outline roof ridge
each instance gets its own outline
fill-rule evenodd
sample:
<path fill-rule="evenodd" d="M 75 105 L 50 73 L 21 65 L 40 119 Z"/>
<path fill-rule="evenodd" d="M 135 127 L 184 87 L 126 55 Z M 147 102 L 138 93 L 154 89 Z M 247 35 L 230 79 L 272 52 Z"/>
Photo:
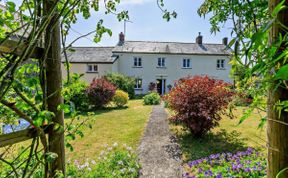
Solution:
<path fill-rule="evenodd" d="M 115 48 L 115 46 L 73 46 L 70 48 Z"/>
<path fill-rule="evenodd" d="M 136 41 L 132 40 L 127 40 L 124 42 L 141 42 L 156 43 L 172 43 L 187 44 L 198 44 L 194 42 L 195 43 L 191 42 L 183 42 L 169 41 L 151 41 L 147 40 L 149 41 L 145 41 L 135 40 Z M 203 45 L 223 45 L 225 44 L 219 43 L 203 43 Z"/>

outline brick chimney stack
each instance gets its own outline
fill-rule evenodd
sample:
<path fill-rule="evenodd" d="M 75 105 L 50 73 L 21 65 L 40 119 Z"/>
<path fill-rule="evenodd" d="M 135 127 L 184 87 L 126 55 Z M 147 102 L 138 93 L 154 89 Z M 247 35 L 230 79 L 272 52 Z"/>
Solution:
<path fill-rule="evenodd" d="M 123 32 L 122 31 L 119 35 L 119 43 L 123 44 L 125 41 L 125 36 Z"/>
<path fill-rule="evenodd" d="M 201 32 L 199 32 L 199 34 L 197 38 L 196 39 L 196 43 L 200 45 L 202 45 L 203 37 L 201 34 Z"/>
<path fill-rule="evenodd" d="M 224 37 L 222 41 L 222 44 L 226 46 L 228 45 L 228 38 L 226 37 Z"/>

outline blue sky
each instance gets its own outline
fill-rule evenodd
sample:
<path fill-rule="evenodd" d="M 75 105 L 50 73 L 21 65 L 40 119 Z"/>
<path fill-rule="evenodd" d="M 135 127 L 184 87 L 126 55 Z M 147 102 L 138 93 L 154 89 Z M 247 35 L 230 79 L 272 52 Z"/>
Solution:
<path fill-rule="evenodd" d="M 162 14 L 156 3 L 156 0 L 122 0 L 120 6 L 118 6 L 118 10 L 128 10 L 129 12 L 130 20 L 134 23 L 127 23 L 126 40 L 135 40 L 164 41 L 191 42 L 195 42 L 195 39 L 200 31 L 204 38 L 203 43 L 221 43 L 223 37 L 230 37 L 229 25 L 225 25 L 221 32 L 215 35 L 210 33 L 209 17 L 204 18 L 197 15 L 197 10 L 203 2 L 203 0 L 165 0 L 165 7 L 169 10 L 175 10 L 178 14 L 177 18 L 167 22 L 162 18 Z M 124 28 L 123 22 L 118 22 L 116 16 L 111 14 L 107 15 L 104 14 L 104 9 L 100 12 L 93 12 L 91 17 L 87 21 L 79 17 L 77 24 L 72 26 L 73 30 L 69 36 L 68 41 L 71 41 L 81 34 L 85 34 L 95 29 L 97 23 L 99 19 L 104 19 L 104 26 L 105 26 L 111 29 L 113 33 L 112 37 L 105 35 L 102 40 L 102 41 L 96 44 L 92 42 L 93 36 L 79 40 L 73 46 L 114 46 L 118 41 L 118 35 Z"/>

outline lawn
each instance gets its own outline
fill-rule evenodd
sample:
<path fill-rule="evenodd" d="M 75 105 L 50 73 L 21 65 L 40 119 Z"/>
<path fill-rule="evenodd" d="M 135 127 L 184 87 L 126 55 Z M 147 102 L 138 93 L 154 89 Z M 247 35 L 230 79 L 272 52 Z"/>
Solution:
<path fill-rule="evenodd" d="M 79 138 L 72 142 L 74 149 L 73 153 L 67 150 L 67 158 L 73 159 L 96 158 L 103 149 L 105 144 L 111 145 L 116 142 L 119 144 L 126 144 L 134 149 L 136 149 L 143 134 L 152 109 L 152 106 L 143 106 L 143 100 L 130 100 L 127 108 L 118 109 L 112 108 L 108 108 L 104 110 L 95 111 L 95 115 L 91 117 L 92 121 L 93 128 L 83 128 L 84 136 L 83 138 Z"/>
<path fill-rule="evenodd" d="M 265 128 L 261 129 L 258 129 L 260 118 L 257 112 L 254 112 L 249 118 L 239 125 L 239 119 L 243 114 L 243 110 L 248 109 L 244 107 L 237 107 L 233 112 L 236 118 L 232 120 L 224 116 L 220 122 L 220 126 L 215 128 L 207 135 L 201 139 L 194 139 L 189 132 L 184 131 L 181 126 L 176 126 L 170 123 L 170 127 L 173 132 L 178 137 L 180 146 L 183 153 L 182 157 L 183 157 L 184 162 L 194 160 L 208 156 L 211 154 L 225 152 L 235 152 L 240 150 L 244 150 L 248 147 L 252 147 L 260 150 L 263 152 L 265 152 L 266 133 Z"/>

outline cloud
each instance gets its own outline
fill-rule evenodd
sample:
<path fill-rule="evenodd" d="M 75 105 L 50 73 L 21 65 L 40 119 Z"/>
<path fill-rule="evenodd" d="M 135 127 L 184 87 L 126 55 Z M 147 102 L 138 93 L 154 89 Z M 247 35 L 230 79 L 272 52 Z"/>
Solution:
<path fill-rule="evenodd" d="M 120 3 L 121 4 L 125 5 L 130 4 L 137 4 L 135 5 L 147 3 L 152 1 L 154 0 L 121 0 Z"/>

